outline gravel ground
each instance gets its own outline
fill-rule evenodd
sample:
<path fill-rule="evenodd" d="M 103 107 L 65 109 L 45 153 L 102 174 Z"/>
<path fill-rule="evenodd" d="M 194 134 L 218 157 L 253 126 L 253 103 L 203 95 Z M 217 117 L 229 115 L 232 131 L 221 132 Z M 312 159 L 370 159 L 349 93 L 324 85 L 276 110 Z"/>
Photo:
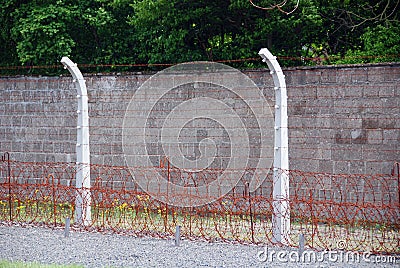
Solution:
<path fill-rule="evenodd" d="M 114 234 L 107 234 L 80 232 L 71 232 L 69 237 L 64 237 L 63 229 L 54 229 L 29 226 L 22 227 L 0 225 L 0 259 L 5 259 L 13 261 L 21 261 L 64 264 L 78 264 L 87 267 L 283 267 L 287 268 L 294 267 L 354 267 L 358 268 L 373 267 L 400 267 L 400 258 L 393 260 L 384 260 L 378 256 L 369 256 L 368 263 L 361 258 L 360 262 L 348 262 L 340 260 L 339 254 L 333 256 L 330 262 L 327 254 L 324 262 L 294 262 L 295 254 L 291 255 L 293 259 L 289 259 L 289 249 L 277 248 L 268 248 L 269 253 L 282 251 L 286 253 L 282 258 L 288 262 L 281 262 L 277 260 L 277 255 L 273 255 L 275 260 L 260 261 L 265 255 L 258 252 L 265 252 L 265 248 L 260 246 L 232 244 L 216 242 L 212 243 L 197 241 L 182 240 L 180 246 L 175 246 L 173 240 L 165 240 L 153 238 L 139 238 Z M 376 263 L 379 259 L 381 264 Z M 321 253 L 316 252 L 317 256 Z"/>

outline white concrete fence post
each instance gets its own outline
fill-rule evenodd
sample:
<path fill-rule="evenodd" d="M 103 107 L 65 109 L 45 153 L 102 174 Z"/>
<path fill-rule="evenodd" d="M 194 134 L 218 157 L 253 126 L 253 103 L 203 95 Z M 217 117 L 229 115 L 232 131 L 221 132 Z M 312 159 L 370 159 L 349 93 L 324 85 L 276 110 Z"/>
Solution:
<path fill-rule="evenodd" d="M 287 92 L 286 88 L 285 77 L 279 64 L 275 56 L 272 55 L 268 49 L 264 48 L 259 51 L 259 55 L 262 57 L 263 61 L 267 63 L 274 82 L 275 97 L 276 101 L 275 108 L 275 124 L 274 147 L 274 160 L 273 201 L 273 214 L 272 218 L 273 238 L 273 242 L 288 245 L 290 242 L 290 218 L 289 195 L 289 179 L 288 172 L 289 168 L 288 151 L 288 139 Z"/>
<path fill-rule="evenodd" d="M 76 82 L 78 106 L 77 113 L 78 117 L 77 126 L 76 162 L 77 166 L 76 175 L 76 183 L 77 193 L 75 203 L 75 223 L 80 225 L 87 226 L 91 224 L 91 204 L 90 181 L 90 162 L 89 139 L 89 127 L 88 104 L 88 99 L 85 81 L 80 70 L 75 63 L 74 63 L 67 57 L 62 57 L 61 62 L 68 71 L 72 74 L 74 84 Z"/>

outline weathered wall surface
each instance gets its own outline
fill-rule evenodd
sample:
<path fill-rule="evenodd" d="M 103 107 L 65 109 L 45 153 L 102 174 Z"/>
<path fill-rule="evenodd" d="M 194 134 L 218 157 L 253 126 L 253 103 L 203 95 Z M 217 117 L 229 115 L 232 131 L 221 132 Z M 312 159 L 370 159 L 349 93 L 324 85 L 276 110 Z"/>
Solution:
<path fill-rule="evenodd" d="M 384 174 L 390 173 L 393 163 L 400 160 L 400 64 L 379 65 L 299 68 L 285 70 L 288 92 L 289 136 L 290 168 L 306 171 L 314 171 L 341 174 L 353 173 Z M 75 161 L 76 125 L 76 90 L 71 77 L 63 77 L 0 77 L 0 152 L 10 151 L 12 159 L 23 161 L 45 161 L 54 162 Z M 125 165 L 122 146 L 122 131 L 123 119 L 127 105 L 135 92 L 150 75 L 90 75 L 86 76 L 89 99 L 91 161 L 96 164 L 117 165 Z M 274 94 L 272 78 L 268 70 L 253 70 L 244 72 L 260 87 L 272 106 L 274 101 Z M 196 135 L 210 136 L 199 129 Z"/>

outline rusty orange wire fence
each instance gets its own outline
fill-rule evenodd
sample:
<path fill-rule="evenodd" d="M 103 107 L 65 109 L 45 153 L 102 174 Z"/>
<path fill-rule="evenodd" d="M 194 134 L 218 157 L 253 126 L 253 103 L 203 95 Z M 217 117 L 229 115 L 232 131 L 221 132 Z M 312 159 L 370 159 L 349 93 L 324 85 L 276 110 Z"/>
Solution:
<path fill-rule="evenodd" d="M 92 217 L 91 224 L 85 227 L 79 226 L 73 227 L 102 232 L 114 232 L 138 236 L 173 237 L 177 225 L 181 226 L 181 234 L 188 239 L 204 239 L 210 241 L 222 241 L 259 244 L 273 244 L 272 229 L 273 198 L 272 193 L 273 175 L 270 171 L 262 186 L 255 192 L 249 193 L 245 183 L 240 182 L 229 194 L 209 204 L 199 207 L 185 208 L 169 206 L 153 198 L 137 186 L 127 167 L 96 165 L 91 165 L 91 204 Z M 345 250 L 360 251 L 368 250 L 378 253 L 400 253 L 400 225 L 399 178 L 395 172 L 391 175 L 339 175 L 305 172 L 294 170 L 286 171 L 290 177 L 290 209 L 291 227 L 290 240 L 291 246 L 298 246 L 300 234 L 304 234 L 306 246 L 316 249 L 334 249 L 340 240 Z M 0 219 L 3 223 L 20 222 L 48 226 L 63 226 L 66 218 L 74 219 L 75 197 L 83 192 L 75 188 L 75 176 L 78 166 L 72 163 L 54 163 L 20 162 L 3 159 L 0 163 Z"/>

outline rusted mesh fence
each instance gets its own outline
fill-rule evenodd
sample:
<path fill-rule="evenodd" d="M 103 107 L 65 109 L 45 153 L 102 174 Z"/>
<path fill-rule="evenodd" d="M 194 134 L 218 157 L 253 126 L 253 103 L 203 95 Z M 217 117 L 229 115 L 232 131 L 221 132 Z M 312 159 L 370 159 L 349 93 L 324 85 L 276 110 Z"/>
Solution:
<path fill-rule="evenodd" d="M 188 239 L 197 239 L 229 241 L 243 243 L 268 244 L 275 243 L 272 231 L 273 208 L 272 187 L 274 180 L 273 172 L 269 172 L 262 186 L 254 192 L 249 193 L 245 183 L 240 182 L 231 192 L 216 201 L 203 206 L 186 208 L 170 206 L 153 198 L 139 188 L 127 167 L 91 165 L 91 224 L 86 227 L 74 227 L 105 232 L 116 232 L 139 236 L 171 237 L 174 233 L 177 225 L 181 226 L 181 234 Z M 400 188 L 398 175 L 339 175 L 305 172 L 293 170 L 283 171 L 290 176 L 290 213 L 291 225 L 290 242 L 292 246 L 298 246 L 300 233 L 304 235 L 308 247 L 318 249 L 334 249 L 339 241 L 342 249 L 355 251 L 369 250 L 382 253 L 400 253 L 400 205 L 399 198 Z M 75 175 L 79 166 L 72 163 L 42 163 L 7 161 L 1 161 L 0 166 L 0 219 L 4 222 L 20 222 L 51 226 L 62 226 L 68 216 L 73 223 L 76 196 L 86 192 L 75 188 Z M 170 171 L 175 180 L 179 178 L 178 172 Z"/>

